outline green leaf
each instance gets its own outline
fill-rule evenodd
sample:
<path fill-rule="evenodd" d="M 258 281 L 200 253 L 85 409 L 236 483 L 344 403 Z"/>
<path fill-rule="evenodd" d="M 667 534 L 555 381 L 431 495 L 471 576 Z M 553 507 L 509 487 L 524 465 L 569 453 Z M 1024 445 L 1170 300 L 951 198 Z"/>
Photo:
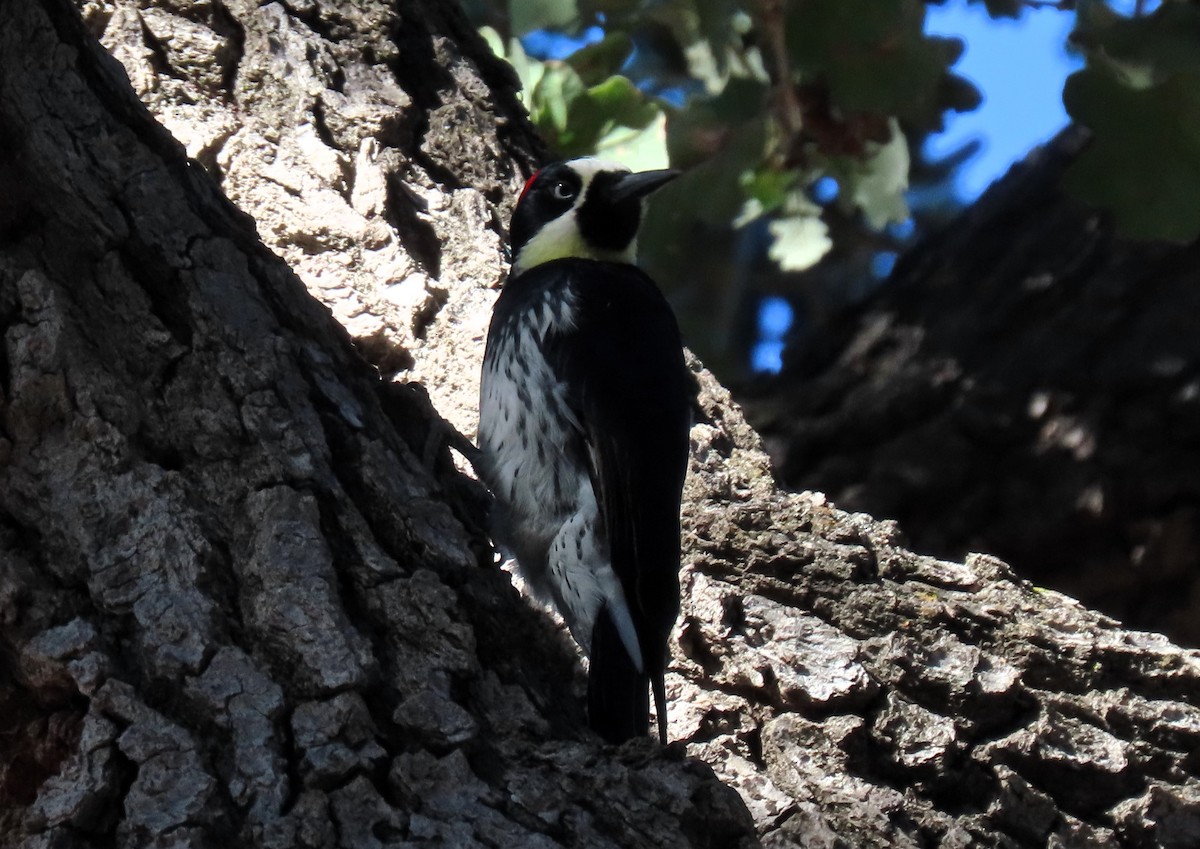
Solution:
<path fill-rule="evenodd" d="M 947 74 L 943 79 L 941 87 L 940 101 L 946 107 L 960 113 L 972 111 L 978 108 L 983 100 L 981 94 L 975 86 L 964 78 L 954 74 Z"/>
<path fill-rule="evenodd" d="M 718 94 L 729 78 L 732 65 L 745 66 L 750 50 L 743 43 L 743 38 L 752 25 L 745 8 L 756 6 L 756 2 L 733 0 L 641 0 L 634 13 L 619 15 L 607 13 L 609 21 L 624 27 L 667 64 L 678 69 L 686 67 L 689 77 L 702 82 L 709 93 Z M 596 3 L 600 6 L 626 6 L 619 1 L 614 3 Z"/>
<path fill-rule="evenodd" d="M 592 14 L 602 14 L 609 19 L 619 19 L 639 12 L 643 4 L 641 0 L 585 0 L 583 6 L 586 11 Z"/>
<path fill-rule="evenodd" d="M 755 211 L 759 214 L 775 211 L 784 205 L 792 194 L 800 176 L 797 170 L 781 170 L 765 167 L 760 167 L 750 171 L 744 172 L 741 177 L 741 185 L 746 196 L 757 203 L 759 209 Z"/>
<path fill-rule="evenodd" d="M 659 114 L 659 108 L 627 78 L 623 76 L 613 76 L 599 84 L 591 87 L 586 92 L 587 102 L 594 105 L 599 112 L 614 122 L 630 127 L 643 128 Z"/>
<path fill-rule="evenodd" d="M 696 229 L 697 222 L 714 229 L 727 228 L 743 206 L 747 197 L 742 187 L 743 175 L 759 167 L 765 154 L 766 134 L 764 119 L 760 116 L 732 129 L 723 146 L 707 159 L 689 166 L 681 166 L 672 153 L 670 160 L 672 166 L 685 168 L 684 174 L 655 195 L 668 196 L 673 201 L 666 210 L 659 207 L 656 213 L 649 216 L 643 229 L 644 242 L 676 246 L 686 245 Z M 671 114 L 668 121 L 668 141 L 676 115 Z"/>
<path fill-rule="evenodd" d="M 545 73 L 547 63 L 527 57 L 518 40 L 512 39 L 510 43 L 510 61 L 517 73 L 522 85 L 520 96 L 527 109 L 532 113 L 534 109 L 533 98 L 535 92 Z"/>
<path fill-rule="evenodd" d="M 612 129 L 597 142 L 596 155 L 623 163 L 635 172 L 647 170 L 663 169 L 669 166 L 665 140 L 665 129 L 666 117 L 664 113 L 659 112 L 656 118 L 642 129 L 619 126 Z"/>
<path fill-rule="evenodd" d="M 769 257 L 777 262 L 782 270 L 790 272 L 804 271 L 818 263 L 832 247 L 827 227 L 818 214 L 811 212 L 803 212 L 775 219 L 768 225 L 773 241 L 768 251 Z"/>
<path fill-rule="evenodd" d="M 839 196 L 839 202 L 860 209 L 869 225 L 878 230 L 890 223 L 905 221 L 909 215 L 905 196 L 908 186 L 910 159 L 907 142 L 896 121 L 891 119 L 891 139 L 883 145 L 869 143 L 869 156 L 863 161 L 850 161 L 842 179 L 843 189 Z"/>
<path fill-rule="evenodd" d="M 491 26 L 483 26 L 478 30 L 481 36 L 495 55 L 501 58 L 506 58 L 506 52 L 504 46 L 503 40 L 499 33 Z"/>
<path fill-rule="evenodd" d="M 577 25 L 580 19 L 578 4 L 573 0 L 521 0 L 508 4 L 512 32 L 516 34 L 525 34 L 538 29 L 550 29 L 567 30 Z"/>
<path fill-rule="evenodd" d="M 578 50 L 565 60 L 575 70 L 586 85 L 595 85 L 614 75 L 621 68 L 632 52 L 633 43 L 629 36 L 620 32 L 608 33 L 601 41 L 586 46 Z"/>
<path fill-rule="evenodd" d="M 1024 0 L 982 0 L 986 8 L 989 15 L 993 18 L 1018 18 L 1021 12 L 1026 8 Z M 981 0 L 970 0 L 970 2 L 975 3 L 981 2 Z"/>
<path fill-rule="evenodd" d="M 1186 243 L 1200 234 L 1200 128 L 1200 7 L 1190 3 L 1163 3 L 1152 14 L 1126 18 L 1098 0 L 1081 0 L 1073 40 L 1088 56 L 1088 68 L 1068 79 L 1063 99 L 1072 118 L 1094 130 L 1094 141 L 1081 155 L 1065 177 L 1068 188 L 1077 198 L 1111 211 L 1122 234 L 1136 238 L 1159 238 Z"/>
<path fill-rule="evenodd" d="M 753 26 L 747 8 L 757 3 L 741 3 L 736 0 L 696 0 L 695 6 L 697 42 L 693 43 L 689 52 L 690 64 L 693 75 L 705 82 L 707 90 L 714 92 L 722 88 L 730 72 L 730 67 L 735 59 L 742 60 L 746 58 L 741 45 L 741 37 Z"/>
<path fill-rule="evenodd" d="M 1132 18 L 1122 17 L 1104 3 L 1087 0 L 1081 2 L 1072 41 L 1086 52 L 1090 63 L 1108 65 L 1135 87 L 1150 86 L 1172 74 L 1200 71 L 1200 8 L 1194 4 L 1164 2 L 1153 14 Z"/>
<path fill-rule="evenodd" d="M 1088 204 L 1110 210 L 1120 231 L 1130 238 L 1161 239 L 1188 244 L 1200 235 L 1200 72 L 1175 73 L 1162 82 L 1143 88 L 1133 88 L 1110 69 L 1092 67 L 1069 76 L 1064 92 L 1064 102 L 1073 119 L 1093 130 L 1094 138 L 1065 175 L 1065 186 L 1075 197 Z"/>
<path fill-rule="evenodd" d="M 615 76 L 586 90 L 570 104 L 570 116 L 567 127 L 559 136 L 557 147 L 564 156 L 588 155 L 595 151 L 601 138 L 617 127 L 642 129 L 649 125 L 659 113 L 659 109 L 625 77 Z"/>
<path fill-rule="evenodd" d="M 595 85 L 587 86 L 572 66 L 562 62 L 548 62 L 543 65 L 542 72 L 529 101 L 531 118 L 551 148 L 565 158 L 595 154 L 604 139 L 609 146 L 632 143 L 637 132 L 647 129 L 661 116 L 661 109 L 624 76 L 612 76 Z M 638 140 L 642 145 L 650 145 L 649 140 Z"/>
<path fill-rule="evenodd" d="M 762 122 L 768 95 L 767 87 L 758 81 L 746 79 L 733 79 L 720 94 L 714 97 L 693 98 L 685 109 L 672 113 L 668 126 L 667 143 L 671 161 L 677 167 L 686 168 L 706 161 L 723 148 L 733 139 L 738 128 L 752 122 Z"/>
<path fill-rule="evenodd" d="M 585 87 L 577 74 L 570 67 L 560 63 L 546 63 L 543 73 L 532 93 L 530 112 L 535 124 L 551 138 L 560 136 L 568 131 L 570 107 L 572 102 L 584 93 Z"/>
<path fill-rule="evenodd" d="M 482 26 L 479 31 L 484 40 L 496 55 L 507 60 L 516 73 L 521 84 L 520 98 L 532 115 L 534 109 L 532 96 L 545 72 L 546 63 L 528 57 L 518 39 L 511 39 L 506 52 L 502 37 L 496 30 L 489 26 Z"/>
<path fill-rule="evenodd" d="M 894 116 L 924 128 L 939 128 L 943 109 L 964 104 L 960 89 L 969 83 L 957 82 L 959 93 L 950 104 L 942 100 L 949 68 L 960 56 L 964 46 L 959 39 L 926 36 L 924 32 L 925 4 L 920 0 L 839 0 L 835 2 L 806 2 L 789 5 L 786 38 L 793 65 L 806 77 L 825 80 L 834 104 L 842 109 Z"/>

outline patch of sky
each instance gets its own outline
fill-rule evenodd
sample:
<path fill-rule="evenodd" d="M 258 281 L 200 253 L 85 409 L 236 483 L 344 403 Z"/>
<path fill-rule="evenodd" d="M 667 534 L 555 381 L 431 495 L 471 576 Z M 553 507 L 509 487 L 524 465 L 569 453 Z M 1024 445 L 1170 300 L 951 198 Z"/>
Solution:
<path fill-rule="evenodd" d="M 781 340 L 770 340 L 760 339 L 753 347 L 751 353 L 751 368 L 753 372 L 761 374 L 778 374 L 782 369 L 783 362 L 782 355 L 786 344 Z"/>
<path fill-rule="evenodd" d="M 1068 122 L 1061 96 L 1064 79 L 1082 63 L 1081 57 L 1066 50 L 1066 40 L 1074 22 L 1074 15 L 1047 7 L 1025 9 L 1018 19 L 991 19 L 981 4 L 969 5 L 962 1 L 927 6 L 927 32 L 961 38 L 966 44 L 965 53 L 953 70 L 972 81 L 983 95 L 982 105 L 972 112 L 948 115 L 944 132 L 927 137 L 925 153 L 933 161 L 947 157 L 972 141 L 980 141 L 980 149 L 954 172 L 954 192 L 961 201 L 971 202 L 1035 145 L 1048 140 Z"/>
<path fill-rule="evenodd" d="M 883 279 L 889 276 L 894 267 L 898 257 L 897 253 L 893 251 L 881 251 L 874 254 L 871 260 L 871 271 L 874 277 L 878 279 Z"/>
<path fill-rule="evenodd" d="M 836 179 L 828 176 L 824 176 L 815 181 L 810 188 L 810 192 L 814 201 L 820 204 L 825 205 L 833 202 L 838 196 L 840 189 L 839 185 Z"/>
<path fill-rule="evenodd" d="M 759 315 L 759 329 L 763 336 L 767 338 L 777 339 L 782 338 L 792 324 L 794 310 L 791 305 L 786 299 L 776 296 L 769 296 L 763 300 Z"/>
<path fill-rule="evenodd" d="M 540 60 L 561 60 L 565 59 L 581 48 L 600 41 L 604 38 L 604 29 L 598 25 L 592 25 L 574 36 L 560 31 L 543 29 L 535 30 L 521 37 L 521 45 L 528 55 Z"/>
<path fill-rule="evenodd" d="M 916 227 L 915 221 L 910 217 L 902 221 L 890 223 L 886 229 L 886 233 L 893 238 L 903 241 L 907 240 L 913 236 Z"/>
<path fill-rule="evenodd" d="M 794 310 L 790 302 L 784 298 L 776 296 L 768 296 L 760 303 L 757 319 L 757 340 L 751 351 L 751 369 L 759 373 L 778 373 L 782 367 L 782 356 L 785 345 L 785 337 L 794 320 Z"/>
<path fill-rule="evenodd" d="M 928 136 L 924 153 L 933 161 L 949 156 L 974 140 L 980 142 L 980 150 L 955 171 L 954 192 L 960 201 L 970 203 L 1033 147 L 1047 141 L 1069 122 L 1061 96 L 1066 77 L 1083 66 L 1083 56 L 1068 49 L 1067 40 L 1076 20 L 1074 14 L 1051 7 L 1027 7 L 1018 18 L 990 19 L 982 5 L 957 1 L 927 6 L 926 30 L 932 34 L 959 37 L 967 47 L 953 71 L 971 80 L 984 96 L 980 108 L 964 114 L 948 113 L 945 132 Z M 1162 4 L 1159 0 L 1112 0 L 1107 4 L 1122 15 L 1149 14 Z M 921 199 L 912 197 L 910 203 L 918 205 Z"/>

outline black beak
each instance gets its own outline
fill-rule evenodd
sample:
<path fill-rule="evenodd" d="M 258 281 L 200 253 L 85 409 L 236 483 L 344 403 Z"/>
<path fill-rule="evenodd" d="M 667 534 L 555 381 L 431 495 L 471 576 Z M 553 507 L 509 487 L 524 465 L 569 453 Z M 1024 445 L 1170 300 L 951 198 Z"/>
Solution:
<path fill-rule="evenodd" d="M 663 185 L 678 176 L 682 172 L 672 169 L 665 169 L 622 175 L 610 191 L 609 196 L 614 203 L 620 203 L 627 200 L 643 198 Z"/>

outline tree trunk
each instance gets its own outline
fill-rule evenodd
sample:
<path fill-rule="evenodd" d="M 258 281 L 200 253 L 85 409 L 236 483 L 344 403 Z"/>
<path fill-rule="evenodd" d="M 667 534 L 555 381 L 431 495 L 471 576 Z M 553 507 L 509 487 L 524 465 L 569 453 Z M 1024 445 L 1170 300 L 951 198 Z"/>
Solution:
<path fill-rule="evenodd" d="M 1008 559 L 1022 576 L 1072 594 L 1135 626 L 1164 631 L 1187 645 L 1200 645 L 1200 337 L 1200 243 L 1184 246 L 1122 242 L 1099 215 L 1072 202 L 1060 188 L 1062 175 L 1087 139 L 1078 128 L 1067 131 L 1000 181 L 960 218 L 904 258 L 876 300 L 841 323 L 798 346 L 770 397 L 752 402 L 752 416 L 771 446 L 783 479 L 793 486 L 819 488 L 844 507 L 898 519 L 916 548 L 947 557 L 987 550 Z"/>
<path fill-rule="evenodd" d="M 1021 583 L 991 557 L 946 563 L 901 550 L 894 526 L 831 509 L 819 495 L 778 492 L 758 441 L 726 394 L 697 363 L 706 421 L 696 425 L 685 512 L 684 608 L 669 679 L 672 747 L 644 740 L 609 749 L 585 731 L 578 657 L 560 624 L 520 598 L 481 532 L 485 497 L 451 462 L 448 420 L 470 433 L 483 331 L 503 266 L 500 231 L 522 167 L 538 155 L 504 73 L 447 3 L 81 3 L 88 25 L 123 62 L 137 92 L 208 173 L 152 118 L 66 0 L 0 0 L 0 700 L 0 845 L 38 847 L 143 846 L 744 846 L 1193 845 L 1200 831 L 1200 657 Z M 408 380 L 390 383 L 359 358 L 346 334 L 259 236 L 341 317 L 363 356 Z"/>

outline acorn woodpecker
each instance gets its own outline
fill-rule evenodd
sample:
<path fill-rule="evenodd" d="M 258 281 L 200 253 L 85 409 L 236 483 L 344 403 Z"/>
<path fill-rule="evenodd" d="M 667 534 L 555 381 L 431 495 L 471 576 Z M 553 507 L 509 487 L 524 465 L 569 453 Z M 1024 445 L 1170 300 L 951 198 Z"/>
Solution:
<path fill-rule="evenodd" d="M 645 196 L 677 175 L 668 170 L 633 173 L 621 165 L 588 158 L 543 167 L 526 183 L 510 223 L 513 268 L 494 307 L 483 364 L 479 431 L 483 478 L 495 496 L 492 536 L 517 559 L 519 570 L 535 594 L 554 603 L 589 659 L 588 712 L 590 726 L 611 743 L 646 734 L 649 729 L 648 686 L 654 693 L 660 741 L 666 743 L 665 676 L 668 637 L 679 612 L 680 508 L 697 383 L 686 367 L 677 322 L 655 283 L 633 263 Z"/>

